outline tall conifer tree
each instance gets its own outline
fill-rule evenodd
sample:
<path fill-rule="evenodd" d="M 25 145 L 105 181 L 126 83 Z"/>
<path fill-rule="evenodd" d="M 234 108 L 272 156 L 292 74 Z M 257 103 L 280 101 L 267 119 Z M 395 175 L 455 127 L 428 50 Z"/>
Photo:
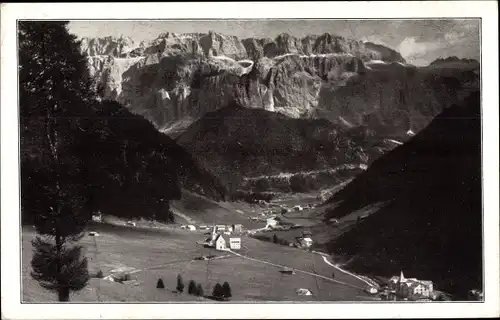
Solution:
<path fill-rule="evenodd" d="M 85 115 L 90 111 L 89 105 L 94 102 L 95 96 L 84 56 L 79 52 L 79 44 L 74 36 L 70 35 L 66 28 L 67 22 L 39 21 L 21 21 L 18 26 L 19 46 L 19 92 L 20 96 L 22 203 L 23 217 L 31 217 L 38 235 L 33 241 L 34 251 L 31 276 L 47 289 L 58 293 L 58 301 L 69 301 L 70 292 L 81 290 L 87 285 L 89 278 L 86 258 L 82 257 L 82 247 L 76 244 L 82 235 L 90 215 L 85 209 L 88 199 L 86 186 L 87 174 L 80 156 L 79 144 L 82 139 Z"/>

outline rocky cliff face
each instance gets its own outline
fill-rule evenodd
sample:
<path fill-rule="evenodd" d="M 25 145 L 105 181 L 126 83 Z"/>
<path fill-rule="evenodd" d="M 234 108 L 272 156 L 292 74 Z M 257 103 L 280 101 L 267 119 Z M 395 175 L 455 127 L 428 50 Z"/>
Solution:
<path fill-rule="evenodd" d="M 98 38 L 85 38 L 81 39 L 81 52 L 86 55 L 89 56 L 107 55 L 124 58 L 127 57 L 134 56 L 133 52 L 136 48 L 134 42 L 131 38 L 127 37 L 123 37 L 117 38 L 109 36 L 110 37 Z"/>
<path fill-rule="evenodd" d="M 242 40 L 248 55 L 253 59 L 259 59 L 265 56 L 269 58 L 290 53 L 304 55 L 311 55 L 335 53 L 349 53 L 364 60 L 378 60 L 400 62 L 404 63 L 406 62 L 399 53 L 389 48 L 379 45 L 371 43 L 366 43 L 326 33 L 322 35 L 309 35 L 303 38 L 298 38 L 285 33 L 277 36 L 275 40 L 267 38 L 259 39 L 250 38 Z"/>
<path fill-rule="evenodd" d="M 175 136 L 196 120 L 208 112 L 216 110 L 234 102 L 249 108 L 258 108 L 277 112 L 295 118 L 324 118 L 348 127 L 373 126 L 388 134 L 400 135 L 410 130 L 416 132 L 427 125 L 431 119 L 469 87 L 477 86 L 478 75 L 459 68 L 449 76 L 440 75 L 440 68 L 425 69 L 406 65 L 404 59 L 394 50 L 371 43 L 365 43 L 328 34 L 298 38 L 283 33 L 274 39 L 245 39 L 241 41 L 235 37 L 211 32 L 207 34 L 180 34 L 166 33 L 149 43 L 142 43 L 135 48 L 127 47 L 125 39 L 86 40 L 81 49 L 88 55 L 89 66 L 103 97 L 119 101 L 133 112 L 141 115 L 149 120 L 161 131 Z"/>

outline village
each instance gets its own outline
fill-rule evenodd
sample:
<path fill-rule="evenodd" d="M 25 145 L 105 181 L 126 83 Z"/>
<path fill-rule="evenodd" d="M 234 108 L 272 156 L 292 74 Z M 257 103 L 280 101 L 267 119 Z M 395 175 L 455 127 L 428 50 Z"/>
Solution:
<path fill-rule="evenodd" d="M 295 237 L 295 241 L 286 242 L 277 241 L 275 234 L 272 242 L 309 251 L 310 251 L 314 244 L 312 232 L 298 224 L 291 223 L 283 220 L 282 216 L 291 211 L 300 212 L 307 209 L 314 208 L 314 205 L 296 205 L 289 209 L 286 205 L 270 204 L 271 209 L 267 210 L 263 210 L 259 217 L 253 217 L 250 219 L 265 222 L 265 227 L 256 229 L 245 230 L 243 224 L 239 224 L 227 225 L 223 224 L 205 225 L 184 225 L 180 228 L 192 231 L 200 230 L 209 232 L 204 235 L 211 235 L 203 241 L 197 243 L 220 251 L 239 250 L 242 248 L 242 235 L 253 236 L 262 233 L 273 231 L 294 229 L 298 228 L 302 229 L 301 236 Z M 369 285 L 365 287 L 364 291 L 374 296 L 379 300 L 386 301 L 416 301 L 427 302 L 439 300 L 446 300 L 446 295 L 434 289 L 433 282 L 428 280 L 422 280 L 414 278 L 406 278 L 401 270 L 400 276 L 393 276 L 386 282 L 381 284 L 373 282 Z M 284 274 L 296 274 L 294 269 L 285 268 L 279 271 Z M 475 300 L 476 296 L 482 296 L 481 292 L 471 292 L 471 300 Z M 308 289 L 301 289 L 304 295 L 312 294 Z M 339 223 L 337 219 L 330 219 L 329 223 Z M 358 217 L 358 221 L 367 217 L 365 214 L 364 216 Z M 267 206 L 267 203 L 258 203 L 262 206 Z M 263 239 L 263 237 L 256 236 L 257 239 Z"/>
<path fill-rule="evenodd" d="M 324 253 L 314 250 L 313 232 L 308 228 L 287 218 L 288 213 L 301 214 L 305 211 L 316 207 L 310 204 L 289 206 L 282 204 L 259 202 L 258 206 L 262 209 L 257 214 L 248 218 L 254 227 L 256 222 L 261 223 L 264 227 L 256 228 L 245 228 L 244 223 L 223 223 L 214 221 L 210 224 L 202 223 L 177 225 L 177 229 L 196 235 L 200 235 L 200 239 L 195 243 L 200 246 L 222 252 L 229 252 L 241 256 L 241 250 L 245 248 L 245 239 L 257 239 L 322 255 L 328 256 Z M 353 275 L 366 283 L 363 291 L 372 296 L 374 300 L 391 301 L 426 301 L 445 300 L 442 293 L 434 289 L 433 282 L 414 278 L 406 278 L 401 270 L 400 276 L 393 276 L 385 281 L 375 281 L 366 277 Z M 288 230 L 296 230 L 293 240 L 286 240 L 277 237 L 276 233 Z M 206 260 L 227 258 L 227 255 L 219 256 L 213 255 L 197 257 L 194 260 Z M 279 272 L 285 275 L 296 275 L 296 268 L 283 267 Z M 298 288 L 296 295 L 312 295 L 312 290 L 308 288 Z M 103 218 L 99 215 L 94 215 L 93 222 L 101 222 Z M 132 221 L 127 221 L 126 225 L 135 227 L 136 223 Z M 338 219 L 331 219 L 330 223 L 339 224 Z M 359 216 L 356 220 L 364 219 L 367 215 Z M 265 236 L 266 232 L 274 236 Z M 343 269 L 343 273 L 351 274 Z M 93 232 L 94 237 L 99 235 Z M 331 277 L 336 277 L 334 272 Z"/>
<path fill-rule="evenodd" d="M 245 229 L 243 224 L 220 224 L 214 223 L 210 225 L 204 224 L 196 224 L 180 225 L 180 229 L 191 231 L 201 231 L 210 236 L 203 241 L 198 241 L 199 244 L 219 250 L 237 250 L 241 249 L 242 241 L 241 235 L 251 236 L 255 236 L 261 233 L 273 231 L 283 231 L 293 229 L 303 229 L 302 225 L 288 221 L 283 216 L 290 211 L 298 212 L 315 207 L 312 205 L 296 205 L 289 209 L 286 205 L 281 205 L 259 201 L 260 207 L 271 207 L 261 212 L 258 216 L 248 218 L 254 222 L 266 223 L 263 228 Z M 280 242 L 280 244 L 285 244 L 291 247 L 295 247 L 305 249 L 309 249 L 313 246 L 312 233 L 308 230 L 303 230 L 301 236 L 295 237 L 295 241 Z M 278 243 L 277 238 L 275 235 L 273 242 Z"/>

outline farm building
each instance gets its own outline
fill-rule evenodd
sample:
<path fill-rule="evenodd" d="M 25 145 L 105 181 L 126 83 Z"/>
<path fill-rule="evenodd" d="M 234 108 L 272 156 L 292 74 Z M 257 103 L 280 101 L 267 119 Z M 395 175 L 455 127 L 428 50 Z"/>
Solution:
<path fill-rule="evenodd" d="M 375 287 L 371 286 L 365 288 L 365 292 L 372 294 L 374 294 L 378 293 L 378 291 Z"/>
<path fill-rule="evenodd" d="M 102 214 L 99 212 L 98 212 L 92 216 L 92 221 L 97 222 L 102 222 Z"/>
<path fill-rule="evenodd" d="M 241 224 L 234 224 L 233 227 L 233 231 L 236 233 L 241 233 L 243 230 L 243 225 Z"/>
<path fill-rule="evenodd" d="M 290 269 L 286 267 L 282 270 L 280 270 L 280 273 L 285 274 L 294 275 L 295 273 L 295 269 Z"/>
<path fill-rule="evenodd" d="M 236 250 L 241 249 L 241 238 L 237 237 L 233 237 L 229 239 L 230 245 L 230 249 L 232 249 Z"/>
<path fill-rule="evenodd" d="M 310 248 L 312 246 L 313 242 L 313 240 L 312 239 L 308 237 L 303 237 L 305 238 L 300 238 L 299 243 L 300 241 L 301 246 L 305 248 Z"/>
<path fill-rule="evenodd" d="M 311 296 L 312 294 L 312 292 L 308 289 L 302 288 L 300 288 L 296 290 L 296 294 L 300 296 Z"/>
<path fill-rule="evenodd" d="M 227 244 L 226 240 L 223 235 L 218 235 L 215 241 L 215 246 L 216 250 L 227 250 L 227 248 L 226 244 Z"/>
<path fill-rule="evenodd" d="M 241 238 L 237 237 L 238 238 L 230 238 L 224 235 L 218 235 L 215 241 L 215 248 L 218 250 L 229 250 L 227 249 L 236 250 L 241 249 Z"/>
<path fill-rule="evenodd" d="M 278 224 L 278 220 L 275 219 L 277 218 L 272 217 L 274 218 L 268 218 L 266 221 L 266 228 L 273 228 L 277 226 Z"/>
<path fill-rule="evenodd" d="M 222 232 L 226 231 L 226 225 L 216 225 L 215 228 L 217 232 Z"/>
<path fill-rule="evenodd" d="M 394 276 L 389 280 L 389 288 L 395 291 L 398 296 L 403 297 L 415 297 L 413 296 L 422 297 L 431 297 L 433 294 L 433 285 L 432 281 L 427 281 L 419 280 L 415 278 L 405 278 L 403 272 L 401 271 L 400 277 Z"/>
<path fill-rule="evenodd" d="M 187 230 L 194 231 L 196 230 L 196 227 L 193 225 L 188 225 L 187 228 Z"/>

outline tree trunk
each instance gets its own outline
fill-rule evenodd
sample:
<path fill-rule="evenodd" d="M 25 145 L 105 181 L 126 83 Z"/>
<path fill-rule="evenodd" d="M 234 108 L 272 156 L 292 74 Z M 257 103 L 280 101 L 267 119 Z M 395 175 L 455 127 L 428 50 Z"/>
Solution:
<path fill-rule="evenodd" d="M 56 248 L 57 270 L 57 276 L 56 274 L 57 279 L 58 291 L 58 300 L 61 302 L 69 301 L 69 288 L 62 283 L 63 282 L 61 278 L 61 271 L 62 267 L 61 264 L 62 244 L 62 240 L 57 229 L 56 230 L 56 234 L 55 238 L 56 244 Z"/>
<path fill-rule="evenodd" d="M 58 290 L 58 300 L 61 302 L 68 302 L 69 300 L 69 295 L 70 291 L 68 287 L 64 286 L 60 286 Z"/>

